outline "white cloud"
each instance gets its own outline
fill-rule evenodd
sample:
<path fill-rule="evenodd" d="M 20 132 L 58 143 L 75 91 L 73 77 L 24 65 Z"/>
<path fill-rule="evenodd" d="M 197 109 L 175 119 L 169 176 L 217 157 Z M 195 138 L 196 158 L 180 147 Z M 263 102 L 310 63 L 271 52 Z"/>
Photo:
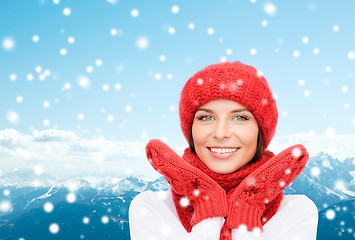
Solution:
<path fill-rule="evenodd" d="M 62 130 L 53 129 L 50 129 L 46 130 L 39 132 L 36 131 L 33 133 L 34 141 L 45 142 L 45 141 L 52 142 L 63 142 L 74 141 L 78 139 L 78 137 L 73 132 Z"/>
<path fill-rule="evenodd" d="M 310 156 L 314 156 L 321 152 L 329 154 L 333 157 L 343 160 L 348 157 L 355 157 L 355 134 L 346 134 L 340 135 L 332 134 L 328 134 L 316 135 L 313 131 L 308 133 L 302 133 L 290 135 L 279 136 L 275 136 L 269 147 L 270 150 L 276 154 L 289 147 L 296 144 L 303 144 L 306 148 Z"/>
<path fill-rule="evenodd" d="M 145 143 L 140 141 L 135 142 L 121 141 L 112 141 L 101 138 L 97 139 L 88 139 L 78 136 L 73 132 L 62 130 L 51 129 L 39 132 L 34 131 L 31 135 L 25 135 L 13 129 L 0 130 L 0 163 L 3 173 L 15 169 L 33 169 L 39 165 L 43 166 L 44 173 L 55 176 L 73 175 L 92 172 L 104 174 L 109 172 L 113 172 L 119 174 L 125 173 L 127 169 L 132 169 L 132 174 L 142 174 L 149 169 L 149 164 L 145 156 Z"/>
<path fill-rule="evenodd" d="M 2 175 L 13 169 L 34 169 L 40 165 L 43 169 L 43 174 L 48 174 L 56 177 L 73 176 L 83 176 L 93 174 L 108 176 L 123 176 L 129 174 L 150 177 L 157 174 L 146 159 L 145 152 L 145 147 L 146 143 L 143 141 L 113 141 L 102 138 L 93 139 L 89 139 L 79 136 L 75 133 L 70 131 L 51 129 L 39 132 L 35 131 L 30 135 L 23 134 L 13 129 L 0 130 L 0 162 Z M 314 156 L 321 152 L 330 154 L 332 156 L 342 160 L 348 157 L 355 157 L 355 134 L 339 135 L 335 134 L 330 134 L 316 135 L 312 132 L 275 137 L 270 145 L 269 149 L 276 154 L 289 147 L 295 144 L 303 144 L 309 152 L 310 156 Z M 181 156 L 187 145 L 182 146 L 170 146 Z"/>

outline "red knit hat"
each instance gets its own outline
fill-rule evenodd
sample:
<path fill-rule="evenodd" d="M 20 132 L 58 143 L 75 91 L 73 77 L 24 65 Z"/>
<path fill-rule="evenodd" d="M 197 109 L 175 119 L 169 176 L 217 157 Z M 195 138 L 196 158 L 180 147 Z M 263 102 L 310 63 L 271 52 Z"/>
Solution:
<path fill-rule="evenodd" d="M 252 112 L 256 119 L 262 132 L 263 150 L 267 148 L 275 132 L 277 123 L 278 116 L 277 107 L 266 79 L 258 73 L 254 67 L 239 62 L 227 63 L 213 64 L 198 72 L 189 79 L 182 90 L 179 106 L 180 121 L 182 130 L 185 137 L 189 142 L 189 134 L 195 113 L 199 107 L 210 101 L 219 99 L 232 100 L 242 105 Z"/>

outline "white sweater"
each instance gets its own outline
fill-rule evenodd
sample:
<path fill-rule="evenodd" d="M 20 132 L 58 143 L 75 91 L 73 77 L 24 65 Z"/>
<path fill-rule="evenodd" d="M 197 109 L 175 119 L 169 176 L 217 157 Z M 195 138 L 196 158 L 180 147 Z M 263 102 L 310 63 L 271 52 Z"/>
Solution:
<path fill-rule="evenodd" d="M 218 217 L 206 219 L 195 225 L 189 234 L 180 222 L 173 200 L 171 191 L 161 192 L 146 191 L 136 196 L 131 203 L 129 210 L 129 220 L 131 240 L 219 240 L 220 232 L 225 220 L 223 217 Z M 276 214 L 263 226 L 263 232 L 258 234 L 241 229 L 233 229 L 232 234 L 233 240 L 272 240 L 315 240 L 316 236 L 318 220 L 318 213 L 314 202 L 304 195 L 285 195 Z"/>

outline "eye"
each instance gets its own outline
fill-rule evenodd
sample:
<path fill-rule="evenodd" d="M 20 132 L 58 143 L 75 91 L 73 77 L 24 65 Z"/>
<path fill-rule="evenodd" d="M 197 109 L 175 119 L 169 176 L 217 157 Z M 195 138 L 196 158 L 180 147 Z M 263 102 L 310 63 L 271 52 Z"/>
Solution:
<path fill-rule="evenodd" d="M 201 115 L 203 116 L 199 116 L 198 119 L 198 120 L 207 121 L 211 121 L 215 119 L 211 116 L 209 115 Z"/>
<path fill-rule="evenodd" d="M 233 118 L 239 121 L 242 121 L 249 120 L 249 117 L 242 115 L 238 115 Z"/>

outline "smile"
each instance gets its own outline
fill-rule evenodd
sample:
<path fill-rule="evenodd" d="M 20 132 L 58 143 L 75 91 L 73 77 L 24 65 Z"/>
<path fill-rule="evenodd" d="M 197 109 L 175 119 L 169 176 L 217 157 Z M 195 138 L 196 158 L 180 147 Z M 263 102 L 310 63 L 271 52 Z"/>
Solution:
<path fill-rule="evenodd" d="M 238 148 L 208 148 L 214 153 L 218 153 L 222 154 L 235 152 Z"/>

